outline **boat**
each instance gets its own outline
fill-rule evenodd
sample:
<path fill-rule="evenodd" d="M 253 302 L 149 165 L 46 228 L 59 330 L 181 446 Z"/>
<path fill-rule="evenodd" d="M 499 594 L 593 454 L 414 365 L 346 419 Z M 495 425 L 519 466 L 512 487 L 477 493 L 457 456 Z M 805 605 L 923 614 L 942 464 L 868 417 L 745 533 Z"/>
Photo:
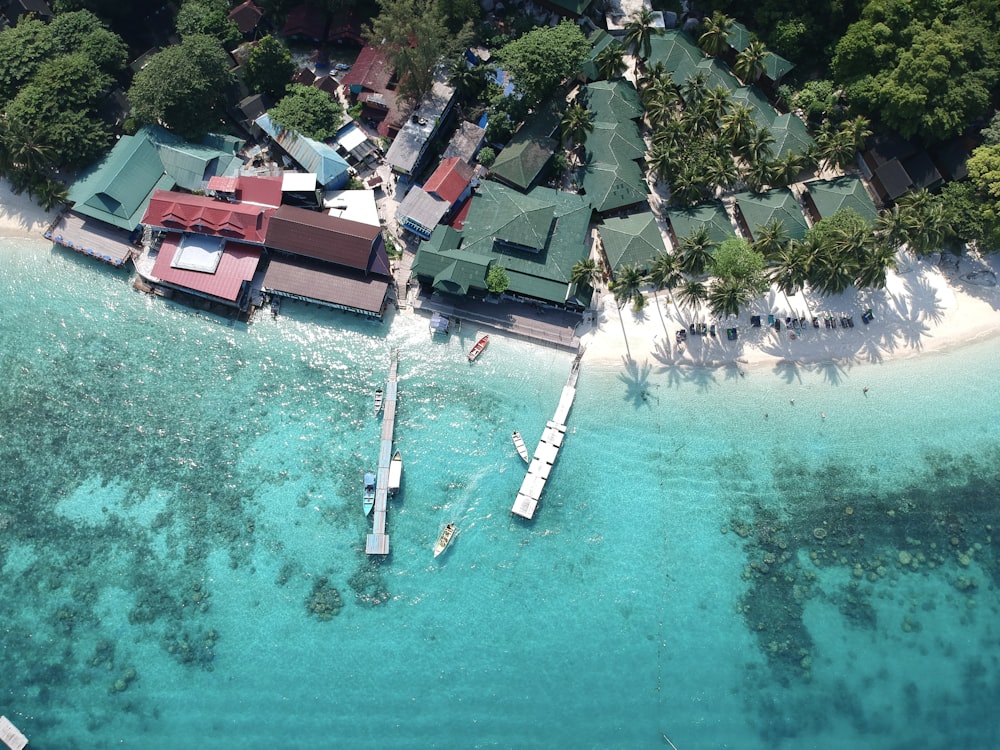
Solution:
<path fill-rule="evenodd" d="M 518 453 L 526 463 L 530 463 L 530 459 L 528 451 L 523 439 L 518 430 L 512 432 L 512 439 Z"/>
<path fill-rule="evenodd" d="M 387 484 L 387 489 L 390 494 L 394 494 L 399 488 L 401 483 L 402 465 L 402 461 L 400 451 L 396 450 L 390 462 Z"/>
<path fill-rule="evenodd" d="M 471 362 L 475 361 L 487 346 L 489 342 L 489 335 L 485 335 L 479 339 L 473 348 L 468 352 L 468 360 Z"/>
<path fill-rule="evenodd" d="M 455 533 L 456 528 L 454 523 L 449 522 L 442 531 L 434 547 L 433 553 L 434 557 L 438 556 L 444 551 L 451 541 Z"/>
<path fill-rule="evenodd" d="M 375 486 L 376 478 L 374 473 L 370 472 L 366 472 L 364 476 L 364 487 L 363 502 L 364 512 L 366 516 L 370 514 L 374 507 L 375 501 Z"/>
<path fill-rule="evenodd" d="M 382 411 L 383 405 L 383 388 L 377 388 L 374 393 L 374 415 L 376 416 Z"/>
<path fill-rule="evenodd" d="M 278 318 L 280 312 L 281 298 L 277 296 L 272 296 L 270 300 L 270 307 L 273 318 Z"/>

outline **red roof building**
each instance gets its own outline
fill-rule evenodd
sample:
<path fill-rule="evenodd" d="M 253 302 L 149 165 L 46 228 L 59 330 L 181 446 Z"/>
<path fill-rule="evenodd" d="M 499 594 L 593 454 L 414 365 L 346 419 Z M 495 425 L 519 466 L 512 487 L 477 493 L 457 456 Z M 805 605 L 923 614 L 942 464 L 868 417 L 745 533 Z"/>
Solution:
<path fill-rule="evenodd" d="M 423 186 L 423 190 L 430 194 L 448 202 L 451 207 L 467 196 L 474 172 L 471 166 L 458 157 L 453 157 L 442 161 Z"/>
<path fill-rule="evenodd" d="M 228 18 L 235 23 L 240 32 L 245 35 L 252 33 L 256 28 L 263 15 L 263 11 L 254 4 L 252 0 L 246 0 L 246 1 L 234 7 L 228 14 Z"/>
<path fill-rule="evenodd" d="M 361 50 L 353 66 L 342 78 L 342 85 L 352 101 L 362 102 L 363 108 L 363 116 L 379 122 L 377 129 L 380 135 L 393 138 L 406 121 L 406 112 L 402 103 L 397 100 L 393 69 L 382 50 L 371 46 L 365 46 Z"/>
<path fill-rule="evenodd" d="M 391 273 L 380 227 L 348 220 L 311 210 L 285 205 L 276 210 L 268 223 L 266 241 L 268 247 L 288 253 L 323 261 L 358 270 L 387 276 Z"/>
<path fill-rule="evenodd" d="M 189 232 L 237 240 L 255 244 L 264 244 L 269 219 L 275 208 L 248 203 L 231 203 L 208 197 L 163 190 L 157 190 L 152 196 L 148 207 L 141 221 L 143 225 L 181 232 Z"/>
<path fill-rule="evenodd" d="M 246 282 L 251 281 L 260 261 L 262 249 L 242 243 L 221 241 L 221 255 L 213 272 L 188 269 L 178 258 L 184 253 L 187 236 L 169 232 L 163 240 L 153 268 L 153 276 L 169 285 L 238 305 Z"/>
<path fill-rule="evenodd" d="M 284 28 L 282 30 L 282 37 L 300 37 L 318 41 L 325 39 L 327 20 L 324 13 L 320 8 L 308 3 L 303 3 L 289 10 Z"/>

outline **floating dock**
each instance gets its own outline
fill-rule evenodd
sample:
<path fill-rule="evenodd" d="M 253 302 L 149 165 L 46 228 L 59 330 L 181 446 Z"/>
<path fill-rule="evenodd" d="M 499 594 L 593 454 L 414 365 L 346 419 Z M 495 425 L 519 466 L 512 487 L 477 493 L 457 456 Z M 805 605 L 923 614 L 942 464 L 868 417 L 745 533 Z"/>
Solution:
<path fill-rule="evenodd" d="M 0 740 L 5 746 L 11 750 L 22 750 L 28 743 L 27 738 L 4 716 L 0 716 Z"/>
<path fill-rule="evenodd" d="M 394 349 L 391 354 L 390 370 L 383 398 L 383 415 L 378 467 L 376 477 L 375 505 L 373 511 L 373 530 L 367 537 L 365 554 L 372 555 L 385 555 L 389 553 L 389 536 L 386 532 L 390 463 L 393 454 L 392 450 L 397 393 L 397 379 L 398 353 Z"/>
<path fill-rule="evenodd" d="M 563 389 L 556 412 L 548 422 L 537 445 L 511 512 L 528 519 L 533 517 L 548 478 L 564 440 L 569 412 L 575 397 L 577 380 L 583 351 L 581 348 L 574 360 L 569 378 Z"/>

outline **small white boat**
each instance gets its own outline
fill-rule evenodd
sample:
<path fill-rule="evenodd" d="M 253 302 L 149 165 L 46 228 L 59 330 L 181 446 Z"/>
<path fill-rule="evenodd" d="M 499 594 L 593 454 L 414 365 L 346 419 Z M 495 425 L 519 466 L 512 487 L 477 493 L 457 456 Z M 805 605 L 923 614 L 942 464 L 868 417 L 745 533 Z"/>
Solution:
<path fill-rule="evenodd" d="M 382 411 L 383 405 L 383 398 L 384 396 L 382 388 L 377 388 L 374 394 L 374 415 L 377 416 Z"/>
<path fill-rule="evenodd" d="M 530 463 L 530 457 L 526 446 L 519 431 L 515 430 L 512 434 L 512 439 L 518 453 L 526 463 Z"/>
<path fill-rule="evenodd" d="M 374 507 L 375 501 L 375 487 L 376 477 L 374 473 L 370 472 L 366 472 L 364 476 L 364 485 L 363 502 L 364 512 L 366 516 L 370 514 Z"/>
<path fill-rule="evenodd" d="M 444 551 L 451 541 L 455 533 L 456 528 L 454 523 L 449 522 L 442 531 L 434 547 L 433 553 L 434 557 L 438 556 Z"/>
<path fill-rule="evenodd" d="M 402 462 L 400 451 L 396 450 L 390 462 L 387 484 L 387 489 L 390 494 L 395 494 L 401 486 Z"/>
<path fill-rule="evenodd" d="M 489 335 L 482 336 L 469 352 L 468 355 L 468 360 L 473 363 L 485 349 L 489 342 Z"/>

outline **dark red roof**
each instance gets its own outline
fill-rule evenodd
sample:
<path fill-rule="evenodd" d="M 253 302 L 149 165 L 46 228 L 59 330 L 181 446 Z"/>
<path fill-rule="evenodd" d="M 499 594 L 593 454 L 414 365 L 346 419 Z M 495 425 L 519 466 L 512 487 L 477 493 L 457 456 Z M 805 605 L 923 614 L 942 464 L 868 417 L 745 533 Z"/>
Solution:
<path fill-rule="evenodd" d="M 385 55 L 380 49 L 370 46 L 365 46 L 361 50 L 355 62 L 351 68 L 343 77 L 342 82 L 345 87 L 359 87 L 363 90 L 381 93 L 388 91 L 388 85 L 392 78 L 393 70 Z"/>
<path fill-rule="evenodd" d="M 148 226 L 155 226 L 185 232 L 192 232 L 262 244 L 266 234 L 269 216 L 274 212 L 274 208 L 245 203 L 230 203 L 209 197 L 162 190 L 158 190 L 153 195 L 141 223 Z"/>
<path fill-rule="evenodd" d="M 288 12 L 285 25 L 282 31 L 282 36 L 301 36 L 317 40 L 323 39 L 325 35 L 326 20 L 322 10 L 311 4 L 303 3 L 293 8 Z"/>
<path fill-rule="evenodd" d="M 251 280 L 257 268 L 262 252 L 261 248 L 237 242 L 225 242 L 219 264 L 214 273 L 175 268 L 171 266 L 183 236 L 168 232 L 161 246 L 152 272 L 156 278 L 173 285 L 200 292 L 226 301 L 235 302 L 239 295 L 243 282 Z"/>
<path fill-rule="evenodd" d="M 360 271 L 347 269 L 335 269 L 331 266 L 306 259 L 273 257 L 265 273 L 263 284 L 265 290 L 279 292 L 325 303 L 338 305 L 379 315 L 383 309 L 389 285 L 388 278 L 364 274 Z"/>
<path fill-rule="evenodd" d="M 470 199 L 465 201 L 461 208 L 452 220 L 450 226 L 458 230 L 462 230 L 472 204 L 472 200 Z"/>
<path fill-rule="evenodd" d="M 388 269 L 382 270 L 378 256 L 385 254 L 380 241 L 381 232 L 380 227 L 348 220 L 311 210 L 285 205 L 277 209 L 269 221 L 266 239 L 267 246 L 279 250 L 365 271 L 386 273 Z"/>
<path fill-rule="evenodd" d="M 315 81 L 316 77 L 315 73 L 306 66 L 295 73 L 292 79 L 293 83 L 309 86 Z"/>
<path fill-rule="evenodd" d="M 242 202 L 257 204 L 264 206 L 277 207 L 281 205 L 283 180 L 281 176 L 261 176 L 239 175 L 236 193 L 237 199 Z"/>
<path fill-rule="evenodd" d="M 256 6 L 251 0 L 247 0 L 229 11 L 228 18 L 235 23 L 241 33 L 246 34 L 252 31 L 257 25 L 263 15 L 263 11 Z"/>
<path fill-rule="evenodd" d="M 442 161 L 438 167 L 423 186 L 424 191 L 430 194 L 435 195 L 453 205 L 460 199 L 470 183 L 473 175 L 473 168 L 459 157 L 452 157 Z"/>
<path fill-rule="evenodd" d="M 345 14 L 341 14 L 335 15 L 331 22 L 327 35 L 327 41 L 332 42 L 338 42 L 349 41 L 360 46 L 364 45 L 365 41 L 363 37 L 362 20 L 352 11 Z"/>

